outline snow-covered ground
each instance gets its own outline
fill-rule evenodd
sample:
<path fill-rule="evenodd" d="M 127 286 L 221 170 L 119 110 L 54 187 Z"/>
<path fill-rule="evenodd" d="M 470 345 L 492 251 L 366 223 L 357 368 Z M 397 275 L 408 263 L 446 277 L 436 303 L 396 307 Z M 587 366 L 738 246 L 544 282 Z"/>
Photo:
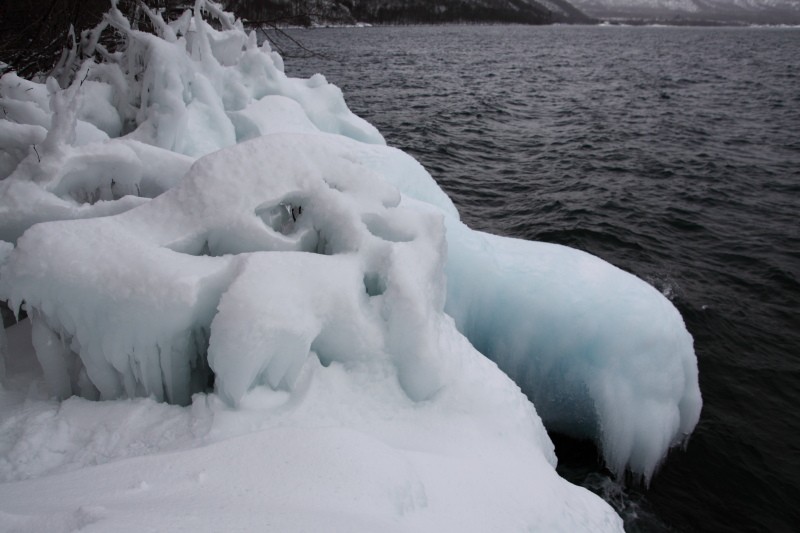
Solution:
<path fill-rule="evenodd" d="M 670 447 L 683 443 L 698 421 L 701 404 L 692 340 L 675 308 L 655 288 L 592 256 L 566 247 L 508 239 L 473 231 L 460 222 L 456 208 L 421 165 L 405 153 L 387 146 L 376 129 L 349 111 L 339 90 L 318 74 L 306 80 L 286 77 L 281 59 L 211 1 L 198 0 L 194 9 L 169 25 L 151 13 L 157 35 L 136 30 L 113 8 L 100 28 L 81 37 L 81 51 L 67 56 L 53 78 L 35 83 L 7 73 L 0 81 L 0 240 L 0 299 L 30 316 L 0 334 L 0 531 L 621 531 L 621 521 L 602 499 L 557 477 L 554 451 L 543 425 L 597 442 L 609 466 L 620 475 L 627 469 L 649 480 Z M 98 32 L 114 30 L 127 44 L 113 55 L 98 45 Z M 534 406 L 507 375 L 535 390 Z"/>

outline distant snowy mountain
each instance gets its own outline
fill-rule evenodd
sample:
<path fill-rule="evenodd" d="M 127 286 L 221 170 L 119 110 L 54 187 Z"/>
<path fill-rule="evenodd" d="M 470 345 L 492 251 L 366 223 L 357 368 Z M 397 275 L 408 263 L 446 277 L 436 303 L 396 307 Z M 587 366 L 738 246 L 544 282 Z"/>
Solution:
<path fill-rule="evenodd" d="M 684 18 L 690 20 L 706 20 L 735 21 L 761 23 L 782 23 L 795 24 L 800 23 L 800 0 L 571 0 L 575 6 L 589 15 L 600 18 L 644 18 L 667 19 Z"/>
<path fill-rule="evenodd" d="M 287 20 L 302 24 L 346 23 L 363 22 L 386 24 L 472 22 L 499 22 L 533 24 L 546 24 L 554 22 L 587 22 L 589 18 L 565 0 L 343 0 L 300 0 L 293 2 L 278 0 L 229 0 L 226 5 L 241 16 L 252 21 Z"/>

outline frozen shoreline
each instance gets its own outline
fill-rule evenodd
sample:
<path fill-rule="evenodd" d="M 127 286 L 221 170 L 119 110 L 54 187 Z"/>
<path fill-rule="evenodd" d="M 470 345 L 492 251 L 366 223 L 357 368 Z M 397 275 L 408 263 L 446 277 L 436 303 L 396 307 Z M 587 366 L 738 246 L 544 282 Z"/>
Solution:
<path fill-rule="evenodd" d="M 319 74 L 305 81 L 284 76 L 282 58 L 244 33 L 239 22 L 207 2 L 224 29 L 218 32 L 192 12 L 170 25 L 153 19 L 161 37 L 131 30 L 113 10 L 108 22 L 128 37 L 128 49 L 103 63 L 79 63 L 67 89 L 3 76 L 0 89 L 11 118 L 0 123 L 4 151 L 0 231 L 6 243 L 0 262 L 0 295 L 16 309 L 24 302 L 32 318 L 29 347 L 23 347 L 25 323 L 11 329 L 0 424 L 1 511 L 13 530 L 61 523 L 116 531 L 152 523 L 154 527 L 217 531 L 223 522 L 247 529 L 274 518 L 272 530 L 343 528 L 414 530 L 621 530 L 621 521 L 601 499 L 557 477 L 552 446 L 537 412 L 510 379 L 471 345 L 503 365 L 526 369 L 515 378 L 540 381 L 548 422 L 601 443 L 608 464 L 621 474 L 628 468 L 648 479 L 669 447 L 680 443 L 696 424 L 701 404 L 691 340 L 678 313 L 656 289 L 586 253 L 476 233 L 459 222 L 456 209 L 426 171 L 408 155 L 386 146 L 376 129 L 348 111 L 340 91 Z M 175 523 L 164 524 L 165 509 L 180 509 Z"/>

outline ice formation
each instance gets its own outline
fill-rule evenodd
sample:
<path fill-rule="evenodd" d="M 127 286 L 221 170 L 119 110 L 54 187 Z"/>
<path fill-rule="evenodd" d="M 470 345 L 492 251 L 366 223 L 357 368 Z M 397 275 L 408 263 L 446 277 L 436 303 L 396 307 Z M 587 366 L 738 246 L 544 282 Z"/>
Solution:
<path fill-rule="evenodd" d="M 173 187 L 196 158 L 274 130 L 316 129 L 344 135 L 364 142 L 386 144 L 377 129 L 348 110 L 340 90 L 319 74 L 305 81 L 284 75 L 282 59 L 267 46 L 258 46 L 254 32 L 247 36 L 240 23 L 210 2 L 202 2 L 168 25 L 156 13 L 149 13 L 159 35 L 133 29 L 119 11 L 113 8 L 99 27 L 82 35 L 80 49 L 66 55 L 58 69 L 64 90 L 52 76 L 46 83 L 30 82 L 10 73 L 0 78 L 0 104 L 5 115 L 0 127 L 0 197 L 0 240 L 15 241 L 31 224 L 52 219 L 92 218 L 122 212 Z M 98 41 L 99 35 L 110 28 L 124 36 L 125 50 L 110 55 Z M 204 9 L 213 12 L 222 29 L 216 30 L 201 16 Z M 90 57 L 81 63 L 78 56 Z"/>
<path fill-rule="evenodd" d="M 457 221 L 448 221 L 448 299 L 446 309 L 475 347 L 494 361 L 528 393 L 548 429 L 577 437 L 597 440 L 608 467 L 619 475 L 627 468 L 649 480 L 670 447 L 682 443 L 698 423 L 701 404 L 693 342 L 678 311 L 661 293 L 643 281 L 587 253 L 559 245 L 510 239 L 472 231 Z"/>
<path fill-rule="evenodd" d="M 0 102 L 7 117 L 0 123 L 0 298 L 29 316 L 27 335 L 50 395 L 61 399 L 74 395 L 101 400 L 146 397 L 192 407 L 184 415 L 215 421 L 203 424 L 202 437 L 176 438 L 195 460 L 213 464 L 214 446 L 229 451 L 233 436 L 261 431 L 252 443 L 242 445 L 253 460 L 257 449 L 269 446 L 276 458 L 261 465 L 286 483 L 294 475 L 303 489 L 285 496 L 289 505 L 300 508 L 300 494 L 332 487 L 332 477 L 346 475 L 348 480 L 338 511 L 367 530 L 390 525 L 392 530 L 618 530 L 622 526 L 609 508 L 589 493 L 560 480 L 553 469 L 555 457 L 536 411 L 552 429 L 597 440 L 607 462 L 618 474 L 628 468 L 648 479 L 671 446 L 681 442 L 696 425 L 701 404 L 691 339 L 678 312 L 656 289 L 584 252 L 472 232 L 430 175 L 412 157 L 387 146 L 373 126 L 351 114 L 340 92 L 320 75 L 294 80 L 283 73 L 283 61 L 213 2 L 198 0 L 194 8 L 170 24 L 148 11 L 156 35 L 133 29 L 114 7 L 101 26 L 81 37 L 81 51 L 65 55 L 57 77 L 42 83 L 20 80 L 14 73 L 0 77 Z M 20 458 L 35 455 L 47 439 L 21 428 L 32 422 L 29 414 L 4 417 L 4 434 L 22 436 L 0 441 L 0 475 L 5 480 L 39 476 Z M 22 505 L 41 485 L 16 486 L 0 514 Z M 98 33 L 113 28 L 127 45 L 110 54 L 98 44 Z M 288 529 L 325 524 L 325 505 Z M 279 463 L 308 461 L 320 476 L 305 477 Z M 506 376 L 474 349 L 492 359 L 532 397 L 536 410 Z M 11 347 L 4 356 L 18 375 L 22 359 Z M 157 459 L 141 459 L 137 467 L 158 476 Z M 73 397 L 62 405 L 104 409 Z M 111 465 L 105 470 L 128 483 L 130 475 Z M 77 437 L 67 437 L 62 449 L 73 449 Z"/>

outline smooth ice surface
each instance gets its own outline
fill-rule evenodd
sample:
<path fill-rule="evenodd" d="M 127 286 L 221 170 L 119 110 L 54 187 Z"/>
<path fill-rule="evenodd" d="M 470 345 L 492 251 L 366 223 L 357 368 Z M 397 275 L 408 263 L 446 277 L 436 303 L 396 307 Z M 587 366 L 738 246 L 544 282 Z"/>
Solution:
<path fill-rule="evenodd" d="M 553 449 L 534 405 L 551 428 L 597 440 L 609 465 L 620 475 L 627 467 L 648 479 L 671 445 L 681 442 L 695 426 L 701 403 L 691 339 L 672 304 L 642 281 L 580 251 L 476 233 L 461 223 L 451 201 L 413 157 L 386 146 L 377 130 L 348 111 L 340 91 L 318 74 L 305 81 L 285 76 L 281 59 L 212 2 L 202 1 L 170 24 L 149 12 L 158 36 L 133 29 L 116 9 L 70 53 L 45 84 L 21 80 L 12 73 L 0 78 L 0 100 L 13 116 L 0 123 L 0 298 L 30 317 L 0 335 L 3 386 L 0 396 L 0 522 L 12 530 L 140 530 L 146 528 L 195 531 L 240 530 L 619 531 L 622 523 L 602 500 L 556 476 Z M 109 54 L 97 44 L 97 33 L 111 27 L 127 41 L 119 53 Z M 532 405 L 506 374 L 525 387 Z M 215 29 L 201 17 L 203 11 L 216 19 Z"/>

